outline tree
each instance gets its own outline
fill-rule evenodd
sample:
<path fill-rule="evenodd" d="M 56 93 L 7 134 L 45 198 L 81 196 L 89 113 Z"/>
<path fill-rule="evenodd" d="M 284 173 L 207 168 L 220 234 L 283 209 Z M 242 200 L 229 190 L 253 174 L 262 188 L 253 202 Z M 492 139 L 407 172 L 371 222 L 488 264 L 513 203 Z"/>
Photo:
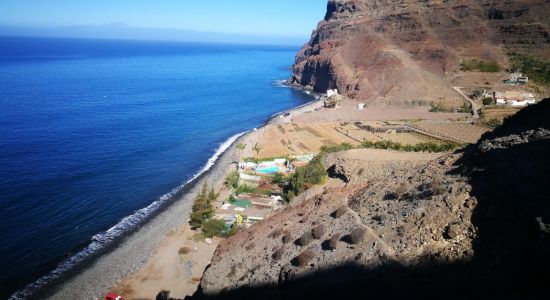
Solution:
<path fill-rule="evenodd" d="M 213 190 L 213 189 L 208 192 L 208 186 L 205 182 L 201 191 L 196 197 L 193 204 L 192 208 L 192 212 L 190 218 L 190 225 L 194 228 L 200 228 L 205 221 L 213 216 L 214 210 L 212 203 L 218 196 Z"/>
<path fill-rule="evenodd" d="M 243 152 L 246 147 L 246 144 L 240 143 L 236 145 L 236 148 L 239 150 L 240 154 L 240 158 L 242 158 Z"/>
<path fill-rule="evenodd" d="M 494 103 L 494 102 L 493 98 L 489 97 L 484 98 L 482 101 L 484 106 L 485 105 L 490 105 Z"/>
<path fill-rule="evenodd" d="M 232 171 L 228 176 L 225 181 L 225 184 L 227 187 L 235 189 L 238 188 L 239 179 L 239 175 L 240 176 L 238 171 Z"/>
<path fill-rule="evenodd" d="M 256 156 L 258 156 L 260 151 L 264 148 L 262 147 L 257 143 L 256 143 L 252 149 L 256 152 Z"/>

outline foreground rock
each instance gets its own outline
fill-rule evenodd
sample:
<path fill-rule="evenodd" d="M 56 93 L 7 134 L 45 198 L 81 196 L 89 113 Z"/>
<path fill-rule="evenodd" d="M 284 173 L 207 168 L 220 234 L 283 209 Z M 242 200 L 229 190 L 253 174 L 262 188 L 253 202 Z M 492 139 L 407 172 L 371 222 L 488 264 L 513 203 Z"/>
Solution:
<path fill-rule="evenodd" d="M 486 134 L 481 141 L 460 153 L 448 154 L 428 162 L 389 168 L 384 174 L 373 174 L 346 186 L 321 190 L 289 208 L 221 243 L 215 253 L 211 264 L 204 274 L 197 297 L 249 298 L 253 297 L 283 299 L 345 297 L 479 298 L 486 294 L 498 298 L 532 298 L 546 294 L 550 267 L 550 199 L 546 190 L 550 172 L 550 99 L 537 105 L 526 108 L 493 132 Z"/>

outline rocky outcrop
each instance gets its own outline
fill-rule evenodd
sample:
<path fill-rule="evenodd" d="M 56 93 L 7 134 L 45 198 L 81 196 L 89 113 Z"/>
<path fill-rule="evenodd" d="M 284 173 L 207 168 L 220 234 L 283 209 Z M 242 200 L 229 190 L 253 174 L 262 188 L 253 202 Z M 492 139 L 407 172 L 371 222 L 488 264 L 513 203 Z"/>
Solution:
<path fill-rule="evenodd" d="M 550 178 L 550 141 L 546 134 L 550 128 L 550 98 L 537 105 L 524 109 L 493 132 L 486 134 L 478 144 L 470 146 L 463 151 L 445 155 L 427 162 L 410 165 L 390 166 L 380 173 L 363 170 L 370 176 L 353 178 L 359 161 L 341 153 L 343 160 L 335 155 L 328 160 L 338 167 L 338 174 L 350 179 L 348 184 L 320 189 L 266 220 L 220 243 L 209 268 L 205 271 L 197 297 L 292 299 L 340 297 L 398 297 L 443 299 L 482 298 L 486 293 L 493 298 L 538 298 L 546 292 L 550 266 L 550 201 L 546 187 Z M 346 161 L 351 161 L 354 167 L 348 169 Z M 534 134 L 520 135 L 526 131 Z"/>
<path fill-rule="evenodd" d="M 380 105 L 408 102 L 415 100 L 451 102 L 458 97 L 449 84 L 449 80 L 459 68 L 460 58 L 477 58 L 485 60 L 494 60 L 506 66 L 507 60 L 506 51 L 527 52 L 548 57 L 550 42 L 550 20 L 546 15 L 550 9 L 550 2 L 543 0 L 523 0 L 505 1 L 485 0 L 477 1 L 455 0 L 446 1 L 434 0 L 419 1 L 409 0 L 329 0 L 324 20 L 319 23 L 310 40 L 297 55 L 292 82 L 309 87 L 318 92 L 336 88 L 347 96 Z"/>

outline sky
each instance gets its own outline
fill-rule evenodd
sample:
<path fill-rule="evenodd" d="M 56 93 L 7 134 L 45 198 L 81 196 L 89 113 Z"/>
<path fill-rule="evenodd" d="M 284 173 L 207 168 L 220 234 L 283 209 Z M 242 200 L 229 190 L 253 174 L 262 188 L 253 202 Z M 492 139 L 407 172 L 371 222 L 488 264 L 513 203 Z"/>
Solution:
<path fill-rule="evenodd" d="M 119 23 L 134 27 L 188 29 L 193 30 L 225 33 L 257 35 L 309 36 L 316 25 L 323 17 L 326 10 L 326 0 L 92 0 L 0 0 L 0 26 L 21 27 L 57 27 L 81 25 L 97 25 Z"/>

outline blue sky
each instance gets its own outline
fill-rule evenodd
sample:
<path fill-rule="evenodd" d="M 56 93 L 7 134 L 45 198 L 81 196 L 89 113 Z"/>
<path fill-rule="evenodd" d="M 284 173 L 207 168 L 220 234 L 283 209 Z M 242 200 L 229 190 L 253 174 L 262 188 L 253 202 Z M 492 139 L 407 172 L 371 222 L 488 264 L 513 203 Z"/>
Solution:
<path fill-rule="evenodd" d="M 326 9 L 326 0 L 180 0 L 93 0 L 88 1 L 80 0 L 0 0 L 0 25 L 5 26 L 40 27 L 54 27 L 78 25 L 98 25 L 112 23 L 122 23 L 134 27 L 172 28 L 231 33 L 262 35 L 308 36 L 323 17 Z"/>

